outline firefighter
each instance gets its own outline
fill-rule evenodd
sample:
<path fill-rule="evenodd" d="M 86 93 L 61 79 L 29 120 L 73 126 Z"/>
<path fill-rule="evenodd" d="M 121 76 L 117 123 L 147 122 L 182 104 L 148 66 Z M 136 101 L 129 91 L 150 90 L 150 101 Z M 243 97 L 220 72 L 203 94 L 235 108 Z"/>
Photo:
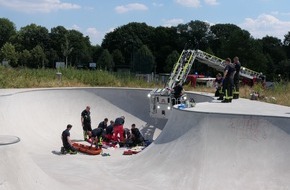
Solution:
<path fill-rule="evenodd" d="M 231 64 L 231 59 L 229 58 L 228 57 L 225 61 L 226 67 L 225 65 L 223 80 L 223 98 L 221 95 L 220 98 L 217 100 L 222 100 L 223 103 L 230 103 L 232 101 L 233 97 L 232 91 L 233 89 L 233 78 L 235 73 L 235 69 Z"/>
<path fill-rule="evenodd" d="M 240 61 L 239 63 L 239 59 L 236 55 L 233 60 L 234 60 L 234 65 L 236 72 L 235 71 L 233 82 L 234 82 L 234 86 L 233 99 L 238 99 L 239 97 L 239 82 L 240 74 L 239 76 L 241 65 Z"/>

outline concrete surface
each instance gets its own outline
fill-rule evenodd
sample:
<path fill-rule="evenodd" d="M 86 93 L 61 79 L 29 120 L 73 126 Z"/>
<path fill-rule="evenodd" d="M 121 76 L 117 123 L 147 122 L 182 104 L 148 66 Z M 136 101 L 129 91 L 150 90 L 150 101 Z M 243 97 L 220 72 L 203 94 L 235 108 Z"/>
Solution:
<path fill-rule="evenodd" d="M 178 189 L 187 190 L 242 190 L 246 189 L 255 190 L 283 190 L 290 189 L 290 107 L 281 106 L 243 99 L 235 100 L 230 104 L 219 103 L 207 94 L 192 94 L 197 103 L 196 107 L 182 110 L 175 108 L 168 121 L 150 118 L 147 94 L 150 90 L 130 89 L 90 88 L 63 88 L 61 89 L 0 89 L 0 137 L 5 143 L 9 139 L 15 140 L 18 136 L 21 140 L 13 144 L 0 145 L 0 190 L 33 189 L 41 190 L 56 189 L 96 189 L 109 190 L 113 189 L 174 190 Z M 124 149 L 107 149 L 103 151 L 112 155 L 108 157 L 96 156 L 90 156 L 82 154 L 72 155 L 57 155 L 53 153 L 60 150 L 61 142 L 60 135 L 68 123 L 72 124 L 71 138 L 78 141 L 82 140 L 82 130 L 80 122 L 80 114 L 87 104 L 91 106 L 92 123 L 94 127 L 107 116 L 111 120 L 122 115 L 126 117 L 124 126 L 130 128 L 131 123 L 136 123 L 146 138 L 155 140 L 152 144 L 140 153 L 132 156 L 122 156 Z"/>

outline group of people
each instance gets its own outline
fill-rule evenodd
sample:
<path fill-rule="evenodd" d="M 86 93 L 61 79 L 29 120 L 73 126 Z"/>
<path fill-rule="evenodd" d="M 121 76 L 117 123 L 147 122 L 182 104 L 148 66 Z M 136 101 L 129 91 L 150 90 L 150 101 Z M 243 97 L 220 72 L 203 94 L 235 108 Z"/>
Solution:
<path fill-rule="evenodd" d="M 85 141 L 89 141 L 92 145 L 94 144 L 98 148 L 102 147 L 103 142 L 117 144 L 121 147 L 133 147 L 138 145 L 143 146 L 145 145 L 145 140 L 138 128 L 136 128 L 136 124 L 132 124 L 130 129 L 124 127 L 125 119 L 124 115 L 115 119 L 115 121 L 112 120 L 109 122 L 108 118 L 106 118 L 98 124 L 97 128 L 92 129 L 91 122 L 90 110 L 90 106 L 86 106 L 86 107 L 81 113 L 81 122 L 83 130 L 83 136 Z M 61 149 L 62 153 L 67 152 L 72 154 L 76 153 L 76 149 L 72 146 L 72 142 L 70 138 L 70 131 L 73 125 L 68 124 L 66 129 L 62 132 L 62 136 L 63 148 Z"/>
<path fill-rule="evenodd" d="M 125 128 L 124 129 L 125 117 L 123 116 L 116 118 L 115 121 L 111 120 L 109 126 L 108 123 L 108 118 L 106 118 L 101 122 L 99 123 L 98 127 L 92 130 L 93 135 L 89 136 L 89 137 L 94 144 L 102 145 L 103 141 L 107 143 L 119 144 L 120 147 L 133 147 L 139 145 L 143 146 L 145 141 L 143 136 L 139 130 L 134 123 L 131 125 L 131 129 Z"/>
<path fill-rule="evenodd" d="M 85 141 L 89 141 L 93 146 L 93 144 L 98 148 L 102 147 L 103 142 L 110 143 L 119 144 L 120 147 L 124 146 L 129 147 L 140 145 L 144 145 L 144 138 L 138 128 L 137 129 L 135 124 L 130 125 L 132 129 L 124 128 L 125 119 L 124 115 L 115 119 L 115 121 L 112 120 L 109 122 L 108 118 L 106 118 L 98 124 L 97 128 L 92 129 L 91 121 L 91 117 L 90 106 L 87 106 L 81 113 L 81 122 L 83 130 L 83 136 Z M 62 137 L 64 149 L 70 152 L 75 152 L 69 137 L 70 136 L 69 131 L 73 126 L 69 124 L 66 130 L 63 132 Z"/>
<path fill-rule="evenodd" d="M 231 60 L 230 58 L 226 58 L 225 63 L 226 67 L 225 65 L 223 76 L 220 72 L 216 76 L 215 82 L 216 88 L 215 96 L 220 98 L 216 99 L 218 100 L 222 100 L 220 101 L 224 103 L 228 103 L 232 102 L 232 99 L 238 99 L 239 97 L 239 82 L 240 74 L 239 76 L 241 65 L 239 61 L 239 58 L 237 56 L 233 59 L 234 61 L 232 65 Z"/>

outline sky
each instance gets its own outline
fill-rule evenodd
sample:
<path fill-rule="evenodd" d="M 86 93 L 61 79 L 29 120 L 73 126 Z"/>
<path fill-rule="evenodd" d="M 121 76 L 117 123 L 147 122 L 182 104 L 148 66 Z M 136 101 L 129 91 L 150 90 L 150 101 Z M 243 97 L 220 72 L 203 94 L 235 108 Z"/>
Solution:
<path fill-rule="evenodd" d="M 15 24 L 17 30 L 33 23 L 37 25 L 45 27 L 49 30 L 54 27 L 63 26 L 68 29 L 74 29 L 89 37 L 92 45 L 101 45 L 103 39 L 106 33 L 110 32 L 117 28 L 132 22 L 145 22 L 147 25 L 155 27 L 161 26 L 168 27 L 175 26 L 197 20 L 207 22 L 212 25 L 217 24 L 234 24 L 247 31 L 255 38 L 259 39 L 267 35 L 279 38 L 283 41 L 285 36 L 290 30 L 290 9 L 289 0 L 0 0 L 0 18 L 6 18 Z"/>

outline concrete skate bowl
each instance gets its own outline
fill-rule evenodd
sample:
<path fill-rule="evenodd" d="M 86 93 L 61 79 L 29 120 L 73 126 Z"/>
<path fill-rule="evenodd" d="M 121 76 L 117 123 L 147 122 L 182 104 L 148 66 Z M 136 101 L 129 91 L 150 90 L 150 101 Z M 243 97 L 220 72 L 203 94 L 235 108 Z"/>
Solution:
<path fill-rule="evenodd" d="M 213 189 L 237 190 L 252 189 L 286 189 L 290 188 L 289 135 L 289 117 L 275 117 L 243 114 L 232 114 L 212 112 L 205 112 L 198 110 L 198 103 L 195 110 L 186 110 L 174 109 L 168 121 L 150 118 L 148 112 L 149 108 L 147 96 L 149 90 L 131 89 L 89 88 L 75 89 L 49 89 L 27 90 L 19 92 L 7 93 L 0 95 L 0 135 L 15 135 L 22 140 L 18 143 L 0 147 L 1 156 L 0 161 L 0 189 L 18 189 L 103 189 L 142 189 L 146 190 L 157 189 L 171 190 L 180 189 Z M 90 156 L 82 154 L 72 155 L 56 155 L 51 152 L 60 149 L 61 144 L 60 135 L 68 123 L 72 124 L 71 138 L 78 141 L 82 141 L 82 130 L 80 124 L 80 113 L 86 105 L 90 105 L 93 127 L 105 118 L 114 119 L 122 115 L 126 117 L 125 127 L 129 127 L 131 123 L 136 123 L 144 135 L 155 140 L 152 144 L 140 153 L 132 156 L 123 156 L 121 151 L 117 149 L 112 151 L 110 157 Z M 193 94 L 194 99 L 202 104 L 211 101 L 211 97 Z"/>

